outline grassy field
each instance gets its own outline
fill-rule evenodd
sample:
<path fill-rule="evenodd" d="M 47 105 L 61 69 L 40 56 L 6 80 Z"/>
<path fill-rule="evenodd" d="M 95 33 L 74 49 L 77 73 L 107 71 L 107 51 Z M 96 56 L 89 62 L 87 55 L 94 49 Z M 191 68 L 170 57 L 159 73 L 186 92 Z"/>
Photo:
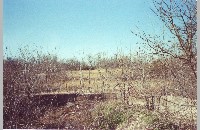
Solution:
<path fill-rule="evenodd" d="M 128 89 L 128 88 L 133 89 L 139 89 L 139 90 L 144 92 L 145 93 L 160 93 L 162 89 L 163 89 L 165 85 L 168 89 L 170 85 L 171 87 L 172 82 L 170 81 L 163 80 L 159 79 L 146 79 L 144 83 L 139 79 L 129 79 L 127 78 L 125 82 L 123 79 L 122 69 L 109 69 L 108 68 L 107 73 L 105 69 L 95 69 L 97 70 L 92 70 L 72 71 L 68 71 L 66 72 L 66 76 L 70 78 L 66 81 L 55 81 L 52 85 L 52 89 L 56 89 L 57 87 L 57 91 L 62 92 L 69 92 L 73 91 L 78 92 L 97 92 L 95 93 L 102 92 L 112 92 L 119 93 L 122 88 L 124 87 L 123 84 L 125 84 L 125 88 Z"/>

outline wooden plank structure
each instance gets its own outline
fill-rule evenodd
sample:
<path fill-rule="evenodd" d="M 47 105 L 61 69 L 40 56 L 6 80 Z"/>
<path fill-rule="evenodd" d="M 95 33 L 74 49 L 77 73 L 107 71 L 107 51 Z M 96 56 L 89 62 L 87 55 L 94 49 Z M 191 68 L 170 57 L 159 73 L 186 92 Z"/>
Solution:
<path fill-rule="evenodd" d="M 83 94 L 75 93 L 45 93 L 41 94 L 36 94 L 31 96 L 32 100 L 35 105 L 44 106 L 52 105 L 53 106 L 60 106 L 64 105 L 68 102 L 82 101 L 85 100 L 95 100 L 100 101 L 108 99 L 115 99 L 117 97 L 115 93 L 87 93 Z"/>

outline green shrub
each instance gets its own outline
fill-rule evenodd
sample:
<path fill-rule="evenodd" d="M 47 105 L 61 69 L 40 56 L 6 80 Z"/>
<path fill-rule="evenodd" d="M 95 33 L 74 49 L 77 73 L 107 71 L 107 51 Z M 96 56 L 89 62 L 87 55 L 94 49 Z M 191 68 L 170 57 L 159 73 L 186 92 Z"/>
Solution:
<path fill-rule="evenodd" d="M 130 115 L 128 111 L 124 109 L 124 104 L 123 106 L 122 102 L 113 102 L 109 101 L 101 104 L 95 108 L 92 112 L 93 122 L 94 127 L 98 129 L 116 129 L 118 125 L 122 123 L 128 119 Z"/>

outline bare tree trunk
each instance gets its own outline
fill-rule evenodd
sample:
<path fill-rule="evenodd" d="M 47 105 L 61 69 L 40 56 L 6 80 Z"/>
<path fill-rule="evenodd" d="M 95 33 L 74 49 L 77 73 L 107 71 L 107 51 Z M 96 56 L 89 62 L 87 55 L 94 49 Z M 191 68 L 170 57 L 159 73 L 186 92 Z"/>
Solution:
<path fill-rule="evenodd" d="M 126 94 L 125 83 L 123 85 L 123 94 L 124 102 L 126 102 Z"/>

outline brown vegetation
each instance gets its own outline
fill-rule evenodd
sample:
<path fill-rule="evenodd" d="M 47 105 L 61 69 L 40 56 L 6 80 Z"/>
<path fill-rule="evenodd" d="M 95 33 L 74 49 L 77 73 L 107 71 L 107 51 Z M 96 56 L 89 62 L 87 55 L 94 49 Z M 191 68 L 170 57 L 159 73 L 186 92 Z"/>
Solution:
<path fill-rule="evenodd" d="M 89 56 L 81 61 L 76 59 L 60 60 L 54 55 L 50 54 L 46 55 L 38 53 L 32 54 L 26 50 L 20 49 L 21 57 L 13 58 L 7 58 L 3 60 L 3 91 L 4 128 L 55 128 L 78 129 L 159 129 L 196 129 L 196 123 L 197 107 L 196 102 L 197 98 L 196 57 L 196 2 L 189 2 L 183 5 L 187 11 L 180 10 L 179 4 L 170 1 L 166 3 L 162 0 L 159 2 L 155 2 L 156 11 L 155 12 L 174 36 L 173 40 L 178 41 L 173 43 L 164 43 L 165 41 L 159 40 L 144 33 L 135 34 L 142 38 L 149 47 L 154 50 L 159 57 L 155 58 L 151 55 L 136 53 L 131 53 L 127 55 L 120 53 L 108 58 L 99 53 L 97 57 Z M 109 95 L 103 101 L 99 101 L 94 98 L 76 97 L 79 94 L 85 95 L 96 94 L 105 94 Z M 68 100 L 64 98 L 67 94 L 74 94 L 75 96 L 77 100 Z M 45 101 L 38 106 L 38 103 L 45 97 Z M 57 94 L 66 95 L 61 98 L 56 97 Z M 182 24 L 177 24 L 175 20 L 181 20 Z M 60 103 L 63 105 L 52 105 Z M 49 105 L 47 101 L 51 101 Z"/>

